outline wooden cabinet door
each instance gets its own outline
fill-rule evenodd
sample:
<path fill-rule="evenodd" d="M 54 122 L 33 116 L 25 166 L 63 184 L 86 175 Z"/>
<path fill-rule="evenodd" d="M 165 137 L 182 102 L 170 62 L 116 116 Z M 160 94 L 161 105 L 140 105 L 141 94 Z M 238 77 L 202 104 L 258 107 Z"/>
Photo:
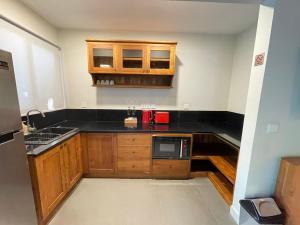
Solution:
<path fill-rule="evenodd" d="M 112 43 L 105 43 L 89 42 L 88 45 L 88 61 L 89 73 L 114 73 L 116 72 L 117 64 L 117 45 Z"/>
<path fill-rule="evenodd" d="M 96 134 L 89 134 L 88 133 L 86 142 L 87 144 L 88 169 L 89 173 L 93 174 L 94 173 L 112 173 L 114 172 L 115 164 L 115 156 L 114 152 L 113 135 L 111 134 L 98 134 L 94 133 Z"/>
<path fill-rule="evenodd" d="M 147 73 L 161 75 L 174 75 L 175 71 L 176 53 L 175 54 L 176 47 L 171 45 L 149 45 L 147 48 L 147 64 L 146 69 Z"/>
<path fill-rule="evenodd" d="M 63 146 L 61 145 L 39 156 L 35 159 L 36 169 L 36 175 L 39 192 L 39 196 L 41 205 L 41 209 L 42 217 L 45 219 L 53 210 L 60 202 L 66 193 L 66 184 L 65 175 L 64 160 L 62 148 Z"/>
<path fill-rule="evenodd" d="M 147 58 L 146 49 L 146 45 L 139 45 L 133 44 L 135 45 L 130 45 L 120 44 L 119 47 L 119 66 L 118 70 L 123 73 L 138 74 L 142 74 L 146 72 L 146 56 Z"/>
<path fill-rule="evenodd" d="M 72 188 L 82 176 L 82 161 L 81 152 L 80 139 L 80 135 L 78 134 L 63 144 L 64 148 L 63 148 L 65 164 L 67 184 L 68 188 Z"/>

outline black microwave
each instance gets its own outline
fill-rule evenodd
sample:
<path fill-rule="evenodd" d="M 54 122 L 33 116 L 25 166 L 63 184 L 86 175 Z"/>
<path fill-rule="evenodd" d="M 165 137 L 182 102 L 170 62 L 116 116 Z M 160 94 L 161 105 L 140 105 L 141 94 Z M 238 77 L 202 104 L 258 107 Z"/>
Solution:
<path fill-rule="evenodd" d="M 158 136 L 153 136 L 152 141 L 152 158 L 155 159 L 188 159 L 190 158 L 191 138 L 189 137 L 178 137 Z"/>

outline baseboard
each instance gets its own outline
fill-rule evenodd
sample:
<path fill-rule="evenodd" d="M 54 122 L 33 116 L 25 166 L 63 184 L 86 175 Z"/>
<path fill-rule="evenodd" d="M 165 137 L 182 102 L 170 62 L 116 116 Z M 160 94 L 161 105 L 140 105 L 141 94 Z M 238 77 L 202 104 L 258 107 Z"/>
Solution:
<path fill-rule="evenodd" d="M 230 214 L 236 223 L 239 224 L 239 210 L 234 207 L 234 205 L 231 205 L 230 210 Z"/>

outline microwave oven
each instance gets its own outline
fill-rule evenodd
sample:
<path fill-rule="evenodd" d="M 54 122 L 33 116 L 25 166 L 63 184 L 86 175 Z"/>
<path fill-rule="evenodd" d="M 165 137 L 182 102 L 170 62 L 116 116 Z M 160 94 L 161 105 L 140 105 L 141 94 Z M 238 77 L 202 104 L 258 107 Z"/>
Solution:
<path fill-rule="evenodd" d="M 152 158 L 155 159 L 188 159 L 190 158 L 191 138 L 191 137 L 180 137 L 157 136 L 153 136 L 152 141 Z"/>

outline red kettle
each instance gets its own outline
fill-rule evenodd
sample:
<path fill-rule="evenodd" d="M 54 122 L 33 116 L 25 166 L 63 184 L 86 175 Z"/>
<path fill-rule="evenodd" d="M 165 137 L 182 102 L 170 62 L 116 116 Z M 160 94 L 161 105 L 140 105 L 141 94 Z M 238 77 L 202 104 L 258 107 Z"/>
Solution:
<path fill-rule="evenodd" d="M 152 122 L 153 116 L 153 111 L 151 110 L 143 110 L 142 113 L 142 123 L 143 123 L 147 124 Z"/>

